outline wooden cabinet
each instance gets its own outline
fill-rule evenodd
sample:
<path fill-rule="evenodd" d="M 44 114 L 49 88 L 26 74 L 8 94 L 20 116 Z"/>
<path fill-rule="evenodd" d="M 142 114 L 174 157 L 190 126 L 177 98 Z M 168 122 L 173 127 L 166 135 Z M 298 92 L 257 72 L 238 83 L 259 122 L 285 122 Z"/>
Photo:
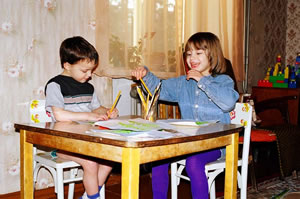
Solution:
<path fill-rule="evenodd" d="M 289 114 L 290 123 L 295 124 L 300 124 L 299 115 L 299 106 L 300 88 L 282 88 L 260 87 L 252 87 L 252 98 L 257 102 L 268 99 L 277 98 L 275 97 L 292 96 L 296 96 L 298 97 L 294 100 L 289 100 L 288 104 Z M 273 125 L 282 124 L 283 122 L 280 115 L 279 111 L 273 110 L 269 110 L 259 115 L 262 121 L 262 125 Z"/>

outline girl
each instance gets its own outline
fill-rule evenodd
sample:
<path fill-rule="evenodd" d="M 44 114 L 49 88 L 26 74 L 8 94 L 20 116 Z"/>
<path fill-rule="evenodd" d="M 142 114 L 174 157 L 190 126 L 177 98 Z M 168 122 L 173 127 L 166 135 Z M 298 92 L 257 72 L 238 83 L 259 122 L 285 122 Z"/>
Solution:
<path fill-rule="evenodd" d="M 160 93 L 160 100 L 178 102 L 180 109 L 182 119 L 192 119 L 198 121 L 218 120 L 223 123 L 230 123 L 229 113 L 234 107 L 239 95 L 234 89 L 234 82 L 229 76 L 224 74 L 226 67 L 219 39 L 214 34 L 206 32 L 199 32 L 190 37 L 185 47 L 185 61 L 190 69 L 185 76 L 163 80 Z M 208 199 L 208 187 L 207 178 L 205 172 L 205 165 L 210 162 L 214 161 L 221 157 L 221 151 L 218 149 L 190 155 L 186 160 L 186 172 L 190 178 L 192 195 L 194 199 Z M 166 199 L 168 190 L 169 177 L 168 173 L 169 163 L 152 167 L 152 186 L 154 199 Z M 132 71 L 132 75 L 138 79 L 143 79 L 152 92 L 160 80 L 145 67 L 139 67 Z"/>

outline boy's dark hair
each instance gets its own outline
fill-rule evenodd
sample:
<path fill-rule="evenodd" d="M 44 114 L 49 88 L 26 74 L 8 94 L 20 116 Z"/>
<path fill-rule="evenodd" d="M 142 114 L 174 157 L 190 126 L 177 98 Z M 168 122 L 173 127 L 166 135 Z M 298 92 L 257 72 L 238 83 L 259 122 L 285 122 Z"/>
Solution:
<path fill-rule="evenodd" d="M 63 69 L 64 67 L 64 63 L 75 64 L 80 61 L 85 60 L 89 62 L 94 62 L 97 67 L 98 63 L 99 56 L 96 50 L 93 45 L 92 45 L 86 40 L 83 37 L 77 36 L 69 38 L 68 38 L 63 41 L 60 47 L 60 55 L 61 65 Z"/>

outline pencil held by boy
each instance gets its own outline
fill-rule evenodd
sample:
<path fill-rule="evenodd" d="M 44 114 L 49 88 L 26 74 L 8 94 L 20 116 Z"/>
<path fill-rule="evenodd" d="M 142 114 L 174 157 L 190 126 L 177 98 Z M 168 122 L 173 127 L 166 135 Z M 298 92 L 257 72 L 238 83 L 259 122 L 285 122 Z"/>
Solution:
<path fill-rule="evenodd" d="M 191 119 L 197 121 L 207 121 L 212 120 L 219 121 L 223 123 L 230 123 L 230 119 L 229 112 L 234 109 L 235 104 L 240 95 L 234 89 L 234 81 L 227 75 L 223 74 L 226 70 L 225 62 L 219 39 L 214 34 L 207 32 L 200 32 L 191 36 L 187 42 L 185 48 L 184 59 L 189 68 L 187 75 L 169 79 L 161 80 L 149 71 L 148 67 L 139 67 L 132 71 L 132 76 L 138 80 L 142 79 L 148 87 L 151 93 L 159 82 L 162 82 L 159 99 L 172 102 L 178 102 L 182 119 Z M 217 149 L 198 153 L 190 155 L 186 158 L 186 171 L 191 181 L 191 191 L 194 199 L 208 199 L 208 184 L 205 172 L 205 165 L 210 162 L 214 161 L 221 157 L 221 150 Z M 168 194 L 169 172 L 169 163 L 157 161 L 152 169 L 152 186 L 154 199 L 166 199 Z"/>
<path fill-rule="evenodd" d="M 60 46 L 60 54 L 61 66 L 63 70 L 62 73 L 54 77 L 48 81 L 45 87 L 46 103 L 46 110 L 51 116 L 53 121 L 93 121 L 106 120 L 118 117 L 118 110 L 115 108 L 112 110 L 101 105 L 94 88 L 92 84 L 89 83 L 93 72 L 97 67 L 99 62 L 99 57 L 97 51 L 90 43 L 80 36 L 65 39 Z M 83 167 L 83 183 L 86 193 L 80 198 L 87 199 L 95 199 L 100 198 L 99 192 L 105 181 L 112 169 L 111 163 L 105 162 L 97 159 L 93 159 L 87 156 L 62 151 L 58 151 L 57 156 L 64 159 L 75 161 Z"/>

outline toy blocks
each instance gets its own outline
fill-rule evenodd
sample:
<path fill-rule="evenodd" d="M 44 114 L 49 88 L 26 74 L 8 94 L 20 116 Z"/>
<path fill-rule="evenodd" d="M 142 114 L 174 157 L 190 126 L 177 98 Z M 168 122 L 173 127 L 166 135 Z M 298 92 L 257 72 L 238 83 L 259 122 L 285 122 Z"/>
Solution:
<path fill-rule="evenodd" d="M 273 83 L 268 80 L 259 80 L 258 82 L 258 86 L 263 87 L 273 87 Z"/>
<path fill-rule="evenodd" d="M 295 66 L 291 66 L 289 65 L 283 68 L 282 69 L 281 61 L 281 57 L 279 54 L 276 59 L 276 63 L 273 67 L 269 67 L 267 71 L 267 73 L 264 79 L 265 80 L 259 80 L 258 82 L 258 86 L 263 87 L 267 87 L 288 88 L 295 88 L 299 87 L 300 79 L 300 67 L 299 69 L 300 54 L 298 53 Z"/>

